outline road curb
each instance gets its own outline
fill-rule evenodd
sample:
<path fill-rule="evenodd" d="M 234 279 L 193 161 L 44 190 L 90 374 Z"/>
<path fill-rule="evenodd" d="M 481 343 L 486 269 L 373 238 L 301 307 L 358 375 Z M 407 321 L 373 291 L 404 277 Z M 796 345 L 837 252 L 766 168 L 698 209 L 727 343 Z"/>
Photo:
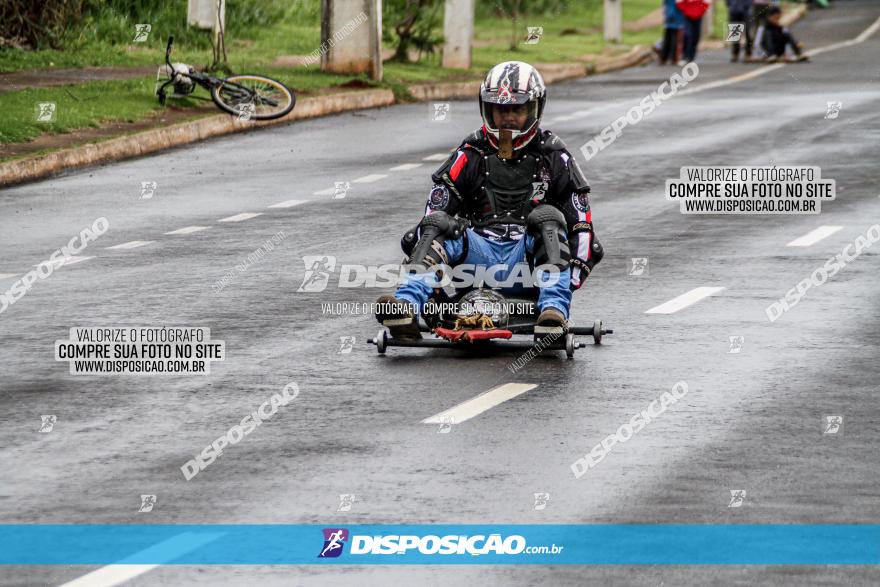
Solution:
<path fill-rule="evenodd" d="M 227 114 L 219 114 L 196 120 L 178 123 L 167 127 L 149 130 L 96 143 L 91 143 L 46 154 L 0 163 L 0 187 L 5 187 L 54 175 L 67 170 L 136 157 L 214 137 L 297 120 L 318 117 L 341 112 L 387 106 L 394 103 L 393 91 L 386 89 L 369 90 L 298 99 L 295 110 L 288 115 L 275 121 L 241 121 Z"/>
<path fill-rule="evenodd" d="M 599 74 L 632 67 L 653 59 L 654 53 L 650 47 L 636 45 L 625 55 L 601 61 L 588 67 L 588 74 Z"/>
<path fill-rule="evenodd" d="M 11 161 L 0 163 L 0 188 L 49 177 L 68 170 L 137 157 L 218 136 L 342 112 L 387 106 L 397 103 L 390 89 L 372 89 L 299 99 L 293 112 L 279 120 L 258 122 L 254 121 L 243 122 L 227 114 L 219 114 L 200 119 L 70 148 L 43 155 L 37 155 Z M 627 54 L 593 64 L 538 64 L 546 83 L 550 84 L 634 66 L 651 57 L 652 50 L 636 45 Z M 474 97 L 479 89 L 480 81 L 412 85 L 408 88 L 413 97 L 420 101 Z"/>

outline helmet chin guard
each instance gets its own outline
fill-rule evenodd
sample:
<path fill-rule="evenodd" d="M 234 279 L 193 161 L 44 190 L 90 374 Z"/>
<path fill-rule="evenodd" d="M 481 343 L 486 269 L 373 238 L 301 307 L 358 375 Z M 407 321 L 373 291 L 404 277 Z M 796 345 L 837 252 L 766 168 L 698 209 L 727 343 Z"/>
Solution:
<path fill-rule="evenodd" d="M 543 112 L 546 99 L 546 88 L 540 73 L 529 64 L 518 61 L 510 61 L 498 64 L 489 71 L 481 86 L 479 100 L 484 133 L 487 137 L 491 146 L 505 152 L 498 154 L 512 157 L 512 153 L 526 146 L 536 135 Z M 507 137 L 502 141 L 501 129 L 495 127 L 493 116 L 494 105 L 506 106 L 511 105 L 527 105 L 529 110 L 527 119 L 522 129 L 510 129 L 510 147 L 506 147 Z"/>

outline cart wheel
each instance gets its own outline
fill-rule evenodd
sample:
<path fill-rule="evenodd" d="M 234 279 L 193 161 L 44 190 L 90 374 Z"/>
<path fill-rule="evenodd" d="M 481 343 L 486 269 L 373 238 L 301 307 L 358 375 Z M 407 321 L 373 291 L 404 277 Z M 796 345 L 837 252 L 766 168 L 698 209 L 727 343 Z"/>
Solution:
<path fill-rule="evenodd" d="M 387 346 L 387 341 L 388 331 L 383 328 L 379 332 L 375 340 L 376 342 L 377 350 L 379 354 L 384 354 L 386 350 Z"/>
<path fill-rule="evenodd" d="M 575 343 L 574 335 L 570 333 L 566 334 L 565 347 L 566 354 L 568 358 L 573 358 L 577 347 Z"/>
<path fill-rule="evenodd" d="M 595 345 L 601 344 L 601 342 L 603 331 L 603 325 L 601 320 L 595 320 L 593 327 L 593 336 Z"/>

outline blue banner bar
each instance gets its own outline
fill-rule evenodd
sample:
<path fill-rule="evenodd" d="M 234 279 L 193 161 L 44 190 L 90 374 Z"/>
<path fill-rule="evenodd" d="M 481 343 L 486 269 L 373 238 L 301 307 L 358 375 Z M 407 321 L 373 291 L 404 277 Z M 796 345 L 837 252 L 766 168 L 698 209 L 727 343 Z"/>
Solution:
<path fill-rule="evenodd" d="M 490 564 L 671 565 L 842 565 L 880 565 L 880 525 L 542 525 L 156 525 L 0 525 L 0 565 L 212 564 Z"/>

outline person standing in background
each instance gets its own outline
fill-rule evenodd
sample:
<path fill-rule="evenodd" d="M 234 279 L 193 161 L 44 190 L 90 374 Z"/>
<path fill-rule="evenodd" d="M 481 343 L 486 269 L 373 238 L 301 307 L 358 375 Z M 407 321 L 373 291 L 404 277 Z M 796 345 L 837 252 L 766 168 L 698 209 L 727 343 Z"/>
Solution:
<path fill-rule="evenodd" d="M 755 49 L 759 49 L 759 33 L 766 24 L 767 13 L 771 6 L 780 4 L 778 0 L 753 0 L 750 24 L 751 32 L 751 37 L 753 40 Z"/>
<path fill-rule="evenodd" d="M 778 4 L 778 2 L 772 2 L 772 0 L 753 0 L 752 17 L 756 27 L 760 27 L 766 23 L 767 12 L 772 4 Z"/>
<path fill-rule="evenodd" d="M 753 0 L 727 0 L 727 4 L 730 24 L 743 24 L 743 29 L 737 39 L 731 42 L 731 62 L 737 62 L 739 58 L 741 36 L 746 37 L 743 40 L 745 52 L 744 61 L 750 61 L 752 53 L 752 25 L 751 21 L 752 15 Z"/>
<path fill-rule="evenodd" d="M 676 0 L 663 0 L 664 16 L 664 34 L 659 54 L 659 59 L 661 66 L 668 63 L 675 64 L 681 59 L 682 51 L 682 31 L 684 24 L 684 16 L 678 8 L 676 4 Z"/>
<path fill-rule="evenodd" d="M 677 6 L 684 16 L 684 37 L 683 60 L 680 65 L 696 60 L 697 50 L 700 38 L 702 20 L 703 16 L 711 4 L 711 0 L 676 0 Z"/>

